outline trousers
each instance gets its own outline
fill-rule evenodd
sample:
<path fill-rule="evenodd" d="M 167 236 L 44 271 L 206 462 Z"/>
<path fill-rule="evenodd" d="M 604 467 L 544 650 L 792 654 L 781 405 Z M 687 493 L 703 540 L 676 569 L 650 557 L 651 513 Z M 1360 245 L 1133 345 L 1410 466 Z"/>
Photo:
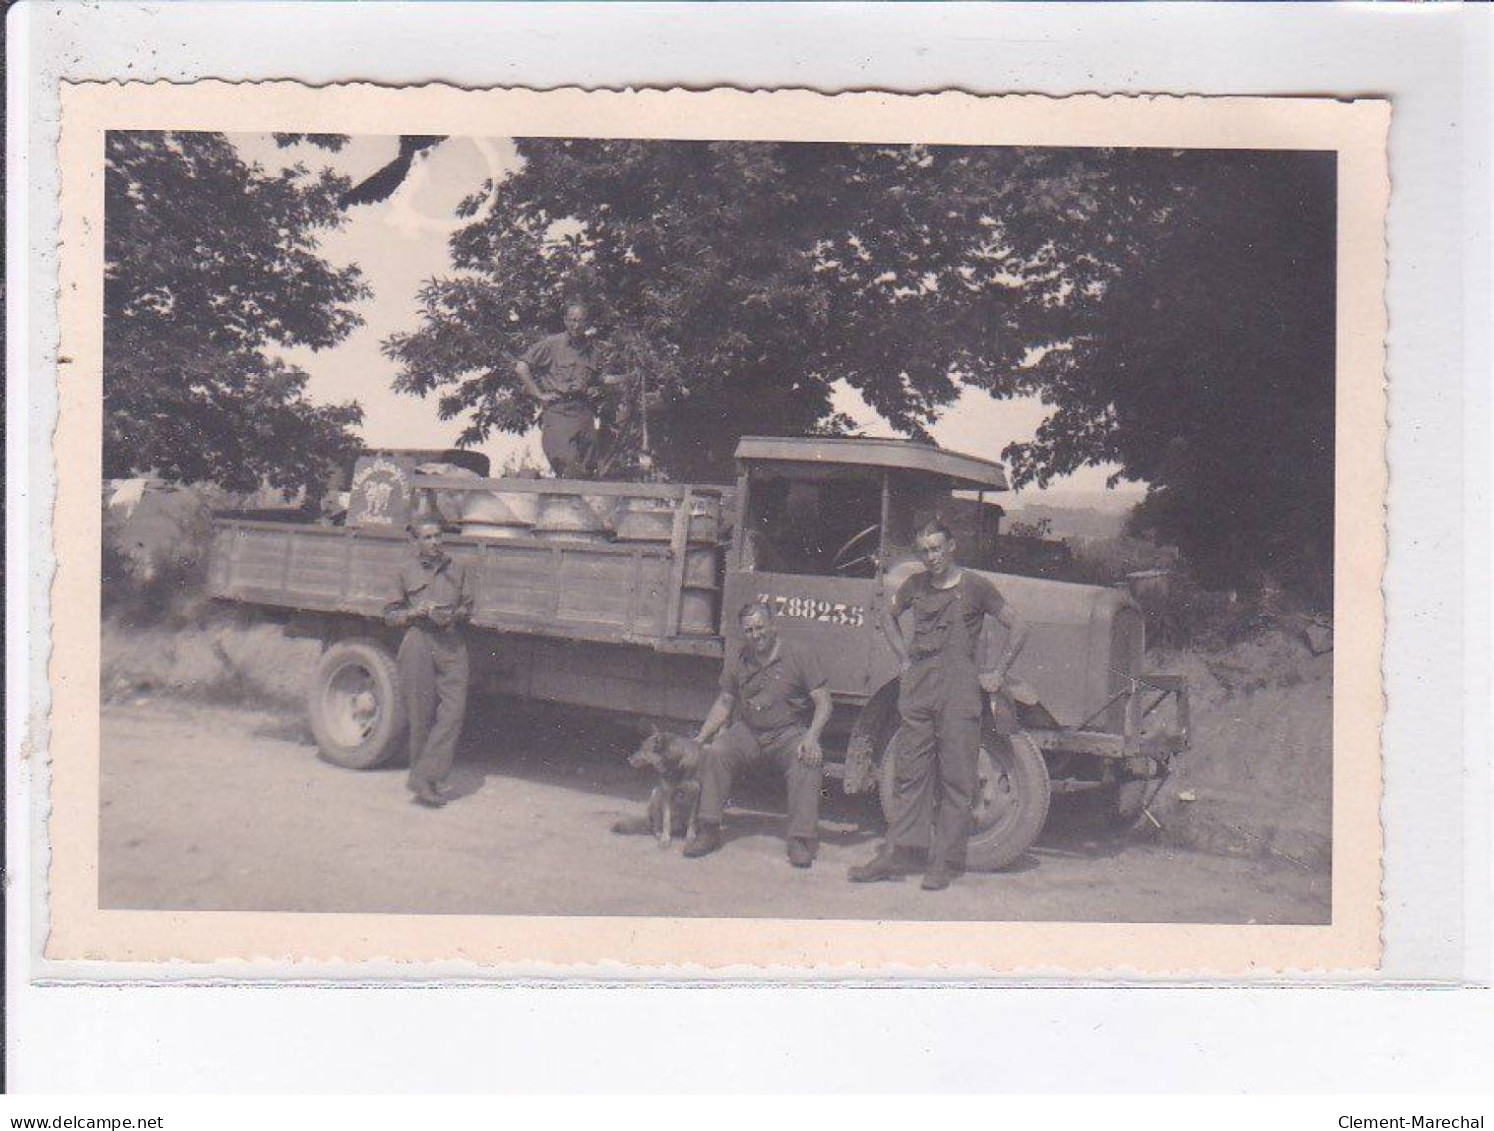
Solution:
<path fill-rule="evenodd" d="M 469 681 L 469 661 L 466 643 L 457 631 L 439 631 L 418 625 L 407 629 L 398 651 L 397 667 L 404 692 L 409 722 L 409 786 L 415 790 L 442 786 L 454 762 L 458 738 L 463 724 Z"/>
<path fill-rule="evenodd" d="M 565 401 L 545 407 L 541 417 L 541 443 L 543 452 L 557 477 L 564 478 L 586 477 L 591 474 L 596 438 L 595 416 L 591 407 L 581 402 Z"/>
<path fill-rule="evenodd" d="M 894 740 L 895 770 L 893 812 L 887 839 L 899 848 L 928 851 L 930 862 L 941 860 L 959 868 L 964 865 L 976 785 L 981 728 L 981 695 L 976 669 L 947 653 L 916 661 L 902 678 L 898 702 L 902 725 Z"/>
<path fill-rule="evenodd" d="M 818 815 L 823 779 L 823 765 L 808 766 L 797 755 L 798 746 L 806 731 L 801 727 L 793 727 L 763 742 L 744 722 L 733 723 L 708 746 L 700 773 L 702 787 L 699 814 L 701 822 L 719 824 L 736 772 L 760 760 L 769 760 L 785 774 L 787 786 L 788 838 L 817 841 Z"/>

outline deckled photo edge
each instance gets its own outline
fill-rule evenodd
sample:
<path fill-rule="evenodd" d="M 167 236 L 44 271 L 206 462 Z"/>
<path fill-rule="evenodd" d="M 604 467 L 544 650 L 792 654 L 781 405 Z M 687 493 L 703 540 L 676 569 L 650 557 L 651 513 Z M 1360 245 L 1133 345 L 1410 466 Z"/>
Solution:
<path fill-rule="evenodd" d="M 1385 156 L 1389 103 L 1320 100 L 852 94 L 831 97 L 807 92 L 550 92 L 204 83 L 69 86 L 63 89 L 60 302 L 62 330 L 55 523 L 58 570 L 53 588 L 51 876 L 48 957 L 116 960 L 430 960 L 464 958 L 486 965 L 624 963 L 629 966 L 714 969 L 778 966 L 807 970 L 1063 970 L 1076 976 L 1116 971 L 1209 977 L 1371 969 L 1379 956 L 1381 855 L 1379 730 L 1383 712 L 1380 673 L 1385 545 L 1384 224 L 1389 188 Z M 1234 927 L 1180 924 L 740 922 L 732 920 L 488 919 L 453 917 L 99 911 L 97 905 L 99 689 L 98 498 L 102 329 L 102 137 L 107 128 L 313 129 L 390 132 L 399 126 L 407 123 L 490 135 L 876 139 L 1011 144 L 1336 149 L 1340 158 L 1336 596 L 1339 648 L 1335 651 L 1333 924 L 1325 927 Z"/>

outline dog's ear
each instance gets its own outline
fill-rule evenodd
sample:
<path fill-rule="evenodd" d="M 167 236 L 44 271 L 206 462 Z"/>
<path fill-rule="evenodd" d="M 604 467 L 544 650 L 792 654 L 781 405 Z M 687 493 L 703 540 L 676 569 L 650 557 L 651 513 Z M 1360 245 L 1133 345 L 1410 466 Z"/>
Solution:
<path fill-rule="evenodd" d="M 630 764 L 636 768 L 651 768 L 657 770 L 662 769 L 666 744 L 665 738 L 659 731 L 655 730 L 642 740 L 638 748 L 629 758 Z"/>

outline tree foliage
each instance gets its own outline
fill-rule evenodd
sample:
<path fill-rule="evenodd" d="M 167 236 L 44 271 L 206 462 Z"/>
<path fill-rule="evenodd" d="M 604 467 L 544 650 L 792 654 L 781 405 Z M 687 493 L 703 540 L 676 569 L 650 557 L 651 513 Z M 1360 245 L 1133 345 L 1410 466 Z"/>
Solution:
<path fill-rule="evenodd" d="M 1335 168 L 1333 154 L 1256 151 L 1189 151 L 1160 160 L 1144 152 L 1126 156 L 1133 184 L 1161 175 L 1188 187 L 1166 224 L 1156 232 L 1144 261 L 1118 277 L 1036 389 L 1056 408 L 1033 441 L 1007 450 L 1018 480 L 1042 482 L 1087 464 L 1116 463 L 1125 477 L 1147 482 L 1150 492 L 1132 519 L 1132 529 L 1151 530 L 1182 548 L 1200 577 L 1216 585 L 1247 585 L 1267 575 L 1323 606 L 1331 602 L 1334 498 L 1335 328 Z"/>
<path fill-rule="evenodd" d="M 1153 487 L 1142 520 L 1183 545 L 1220 581 L 1259 565 L 1285 571 L 1331 548 L 1332 350 L 1332 168 L 1319 155 L 1036 148 L 529 139 L 518 142 L 521 168 L 468 198 L 451 249 L 454 272 L 419 292 L 420 327 L 385 340 L 385 352 L 398 363 L 397 389 L 438 398 L 443 418 L 472 412 L 464 443 L 531 426 L 537 409 L 516 384 L 511 362 L 534 337 L 556 328 L 564 300 L 585 298 L 617 367 L 646 378 L 659 403 L 649 416 L 655 457 L 680 478 L 726 477 L 740 434 L 842 433 L 852 424 L 833 410 L 833 390 L 843 381 L 902 434 L 921 439 L 966 387 L 1003 397 L 1039 394 L 1054 412 L 1034 441 L 1006 449 L 1017 484 L 1043 482 L 1087 464 L 1108 463 Z"/>
<path fill-rule="evenodd" d="M 421 327 L 386 341 L 386 352 L 399 363 L 398 388 L 421 395 L 440 389 L 443 416 L 475 410 L 465 442 L 479 442 L 493 430 L 522 431 L 536 412 L 512 376 L 512 361 L 534 337 L 555 327 L 565 298 L 585 297 L 603 336 L 647 363 L 649 383 L 661 403 L 650 419 L 656 456 L 673 475 L 699 477 L 729 475 L 732 451 L 741 433 L 841 432 L 851 424 L 832 411 L 832 388 L 843 380 L 898 430 L 919 438 L 968 383 L 1007 393 L 1031 345 L 1065 338 L 1075 310 L 1114 276 L 1123 250 L 1145 226 L 1149 203 L 1110 193 L 1108 171 L 1080 151 L 652 141 L 520 140 L 521 170 L 464 203 L 471 222 L 452 237 L 453 277 L 431 281 L 420 293 Z"/>
<path fill-rule="evenodd" d="M 224 134 L 196 132 L 110 132 L 106 141 L 105 189 L 104 474 L 122 476 L 148 469 L 181 481 L 211 481 L 239 491 L 270 484 L 286 489 L 322 484 L 329 468 L 357 445 L 350 430 L 363 416 L 357 404 L 315 405 L 304 394 L 308 374 L 265 352 L 269 345 L 327 348 L 342 340 L 361 320 L 350 304 L 369 294 L 356 267 L 335 268 L 318 255 L 318 234 L 343 222 L 336 200 L 348 182 L 326 171 L 313 175 L 299 164 L 274 173 L 243 161 Z M 342 143 L 335 135 L 313 135 L 308 141 L 335 150 Z"/>

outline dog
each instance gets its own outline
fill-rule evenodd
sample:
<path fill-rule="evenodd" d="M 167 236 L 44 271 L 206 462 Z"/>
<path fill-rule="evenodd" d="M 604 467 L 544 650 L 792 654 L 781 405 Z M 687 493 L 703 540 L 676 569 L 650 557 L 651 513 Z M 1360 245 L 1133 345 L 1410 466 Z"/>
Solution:
<path fill-rule="evenodd" d="M 627 760 L 632 768 L 652 770 L 659 776 L 650 796 L 646 818 L 626 818 L 614 824 L 613 832 L 622 835 L 649 833 L 655 837 L 660 848 L 670 848 L 676 828 L 683 825 L 686 839 L 696 837 L 701 785 L 698 776 L 705 749 L 693 739 L 652 728 L 639 747 Z"/>

